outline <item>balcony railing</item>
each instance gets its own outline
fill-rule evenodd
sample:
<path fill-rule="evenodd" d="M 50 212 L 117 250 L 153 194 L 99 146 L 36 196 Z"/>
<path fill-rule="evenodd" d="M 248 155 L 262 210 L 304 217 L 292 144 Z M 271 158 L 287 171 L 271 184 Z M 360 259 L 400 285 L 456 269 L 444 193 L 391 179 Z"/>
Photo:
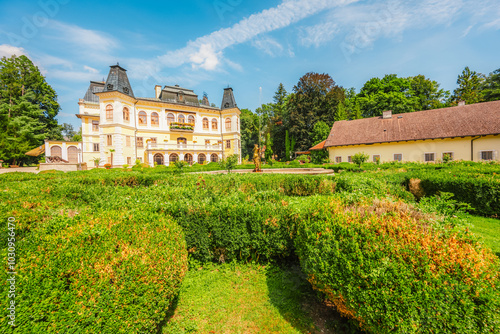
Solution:
<path fill-rule="evenodd" d="M 172 122 L 169 127 L 171 131 L 182 131 L 187 132 L 185 131 L 192 132 L 194 131 L 194 124 L 190 123 L 186 123 Z"/>
<path fill-rule="evenodd" d="M 212 144 L 208 145 L 186 144 L 173 144 L 153 143 L 148 143 L 147 148 L 151 150 L 159 150 L 182 151 L 222 151 L 222 145 L 216 144 L 212 145 Z"/>

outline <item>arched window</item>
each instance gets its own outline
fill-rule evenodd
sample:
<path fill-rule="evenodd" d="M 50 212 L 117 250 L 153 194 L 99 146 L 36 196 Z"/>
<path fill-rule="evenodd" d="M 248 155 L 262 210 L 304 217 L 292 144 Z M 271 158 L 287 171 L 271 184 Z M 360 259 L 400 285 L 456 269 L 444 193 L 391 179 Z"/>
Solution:
<path fill-rule="evenodd" d="M 184 161 L 188 163 L 190 165 L 194 164 L 193 163 L 193 156 L 190 154 L 188 153 L 184 155 Z"/>
<path fill-rule="evenodd" d="M 231 129 L 231 120 L 230 118 L 226 118 L 225 123 L 225 127 L 226 131 L 230 131 Z"/>
<path fill-rule="evenodd" d="M 218 126 L 218 124 L 217 119 L 213 118 L 212 121 L 212 130 L 217 130 Z"/>
<path fill-rule="evenodd" d="M 193 115 L 189 115 L 188 118 L 188 122 L 189 124 L 193 124 L 194 126 L 195 122 L 195 117 Z"/>
<path fill-rule="evenodd" d="M 187 139 L 185 138 L 177 138 L 177 142 L 178 146 L 183 146 L 187 145 Z"/>
<path fill-rule="evenodd" d="M 53 157 L 57 157 L 55 156 L 62 158 L 62 150 L 60 146 L 52 146 L 50 150 L 50 156 Z"/>
<path fill-rule="evenodd" d="M 110 104 L 109 103 L 106 107 L 106 120 L 111 120 L 112 122 L 113 118 L 113 106 Z"/>
<path fill-rule="evenodd" d="M 143 126 L 147 125 L 147 115 L 144 111 L 140 111 L 138 115 L 138 121 L 139 125 L 145 125 Z"/>
<path fill-rule="evenodd" d="M 159 153 L 158 153 L 154 155 L 154 161 L 156 165 L 164 165 L 164 158 L 163 154 Z"/>
<path fill-rule="evenodd" d="M 185 123 L 185 116 L 181 114 L 181 115 L 178 116 L 178 122 L 181 123 Z"/>
<path fill-rule="evenodd" d="M 158 113 L 154 112 L 151 115 L 151 125 L 154 126 L 159 126 L 159 118 Z"/>
<path fill-rule="evenodd" d="M 77 147 L 73 146 L 71 146 L 67 148 L 68 156 L 68 162 L 71 163 L 78 163 L 78 151 Z"/>
<path fill-rule="evenodd" d="M 123 121 L 128 122 L 130 121 L 130 113 L 128 108 L 126 107 L 124 107 L 123 110 Z"/>
<path fill-rule="evenodd" d="M 199 164 L 203 164 L 206 160 L 206 158 L 205 154 L 199 154 L 198 157 L 198 162 Z"/>
<path fill-rule="evenodd" d="M 212 154 L 211 155 L 211 162 L 218 162 L 218 155 L 214 153 Z"/>
<path fill-rule="evenodd" d="M 172 163 L 173 163 L 179 160 L 179 156 L 176 154 L 174 153 L 170 155 L 169 158 L 169 162 Z"/>
<path fill-rule="evenodd" d="M 209 120 L 207 118 L 203 118 L 203 128 L 204 130 L 208 130 L 209 128 Z"/>
<path fill-rule="evenodd" d="M 175 122 L 175 118 L 174 114 L 170 113 L 168 113 L 167 116 L 167 126 L 170 126 L 171 123 Z"/>

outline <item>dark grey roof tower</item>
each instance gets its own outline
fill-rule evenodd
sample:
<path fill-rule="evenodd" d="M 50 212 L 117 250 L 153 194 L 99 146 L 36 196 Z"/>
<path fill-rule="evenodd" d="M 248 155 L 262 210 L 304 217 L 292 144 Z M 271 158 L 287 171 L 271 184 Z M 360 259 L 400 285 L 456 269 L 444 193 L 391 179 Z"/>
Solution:
<path fill-rule="evenodd" d="M 118 91 L 129 96 L 134 97 L 134 95 L 126 73 L 126 70 L 118 65 L 110 65 L 110 71 L 106 81 L 103 92 Z"/>
<path fill-rule="evenodd" d="M 90 85 L 83 99 L 84 101 L 94 103 L 99 103 L 99 97 L 94 93 L 98 93 L 103 91 L 105 85 L 104 81 L 100 82 L 94 81 L 90 81 Z"/>
<path fill-rule="evenodd" d="M 237 106 L 233 93 L 233 89 L 230 87 L 226 88 L 225 87 L 221 106 L 221 110 L 233 108 L 236 108 Z"/>

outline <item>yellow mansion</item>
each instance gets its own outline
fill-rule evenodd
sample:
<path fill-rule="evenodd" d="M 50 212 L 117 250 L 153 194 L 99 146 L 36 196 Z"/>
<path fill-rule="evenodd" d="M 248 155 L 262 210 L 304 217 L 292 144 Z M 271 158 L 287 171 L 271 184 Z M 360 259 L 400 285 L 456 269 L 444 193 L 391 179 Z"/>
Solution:
<path fill-rule="evenodd" d="M 86 163 L 88 167 L 107 164 L 114 166 L 133 165 L 138 160 L 151 165 L 167 165 L 178 160 L 183 160 L 190 164 L 197 163 L 216 162 L 229 155 L 238 154 L 241 158 L 240 111 L 236 104 L 232 88 L 225 88 L 222 101 L 221 108 L 211 107 L 205 95 L 201 102 L 192 90 L 176 86 L 155 87 L 155 94 L 153 98 L 135 97 L 127 76 L 126 70 L 118 65 L 112 65 L 106 82 L 91 81 L 84 98 L 79 100 L 79 112 L 76 116 L 82 120 L 82 142 L 45 142 L 45 154 L 50 157 L 58 157 L 70 163 Z"/>

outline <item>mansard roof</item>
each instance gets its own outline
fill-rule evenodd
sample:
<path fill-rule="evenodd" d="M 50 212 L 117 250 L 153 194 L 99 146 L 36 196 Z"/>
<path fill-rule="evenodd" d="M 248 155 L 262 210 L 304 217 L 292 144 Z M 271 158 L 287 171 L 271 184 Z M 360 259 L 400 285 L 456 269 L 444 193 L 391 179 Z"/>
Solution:
<path fill-rule="evenodd" d="M 193 105 L 199 105 L 198 95 L 194 93 L 194 91 L 190 89 L 184 88 L 177 85 L 175 86 L 165 86 L 162 90 L 159 97 L 163 101 L 179 103 L 186 103 Z"/>
<path fill-rule="evenodd" d="M 97 82 L 99 81 L 90 81 L 90 85 L 83 99 L 86 102 L 95 103 L 99 103 L 99 97 L 94 93 L 98 93 L 103 91 L 105 83 L 103 81 Z"/>
<path fill-rule="evenodd" d="M 133 90 L 129 82 L 128 77 L 126 73 L 126 70 L 117 64 L 110 66 L 110 70 L 104 87 L 104 92 L 117 91 L 134 98 Z"/>

